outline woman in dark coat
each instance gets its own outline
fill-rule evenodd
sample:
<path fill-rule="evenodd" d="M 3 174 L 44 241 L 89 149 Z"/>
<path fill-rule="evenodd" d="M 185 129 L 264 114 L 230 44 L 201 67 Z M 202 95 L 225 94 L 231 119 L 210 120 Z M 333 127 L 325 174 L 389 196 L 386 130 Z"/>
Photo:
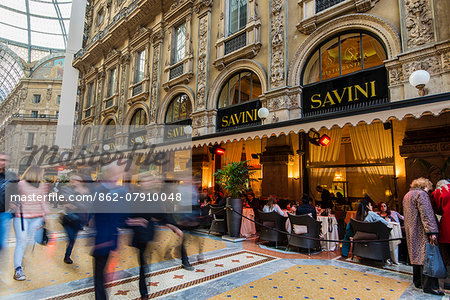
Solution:
<path fill-rule="evenodd" d="M 408 249 L 410 260 L 413 267 L 413 282 L 416 288 L 423 288 L 423 292 L 438 295 L 445 295 L 439 288 L 438 279 L 436 278 L 423 275 L 423 267 L 426 254 L 426 242 L 437 245 L 437 240 L 438 228 L 428 192 L 432 189 L 432 184 L 428 179 L 422 178 L 418 178 L 411 183 L 411 190 L 403 197 L 403 205 L 405 221 L 404 222 Z"/>

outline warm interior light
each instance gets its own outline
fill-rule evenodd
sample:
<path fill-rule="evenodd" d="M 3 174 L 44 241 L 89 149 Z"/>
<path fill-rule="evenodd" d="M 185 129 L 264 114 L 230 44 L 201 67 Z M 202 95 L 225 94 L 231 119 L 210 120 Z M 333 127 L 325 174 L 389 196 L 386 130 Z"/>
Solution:
<path fill-rule="evenodd" d="M 214 146 L 210 148 L 209 149 L 210 153 L 218 155 L 222 155 L 225 154 L 225 149 L 219 146 Z"/>

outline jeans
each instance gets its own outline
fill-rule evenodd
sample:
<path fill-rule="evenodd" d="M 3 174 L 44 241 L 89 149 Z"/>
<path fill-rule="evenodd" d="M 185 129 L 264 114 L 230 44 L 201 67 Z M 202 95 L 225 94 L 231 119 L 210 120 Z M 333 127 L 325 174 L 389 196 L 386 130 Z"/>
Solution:
<path fill-rule="evenodd" d="M 69 226 L 64 226 L 64 228 L 67 234 L 68 238 L 68 242 L 65 254 L 66 259 L 67 258 L 69 258 L 72 252 L 73 247 L 75 243 L 78 231 L 79 231 L 79 227 Z"/>
<path fill-rule="evenodd" d="M 353 229 L 352 228 L 349 221 L 346 227 L 346 232 L 344 237 L 344 241 L 350 241 L 350 237 L 353 237 L 354 235 Z M 343 243 L 341 251 L 341 255 L 344 257 L 348 257 L 349 252 L 351 247 L 351 243 Z"/>
<path fill-rule="evenodd" d="M 34 236 L 36 232 L 39 228 L 43 226 L 43 217 L 31 218 L 23 218 L 23 229 L 22 231 L 21 218 L 19 217 L 14 217 L 13 221 L 13 225 L 15 233 L 16 239 L 16 245 L 14 255 L 14 267 L 16 268 L 22 266 L 22 262 L 25 251 L 27 244 L 30 240 L 34 242 Z"/>
<path fill-rule="evenodd" d="M 12 214 L 8 212 L 1 212 L 0 215 L 0 251 L 4 248 L 6 248 L 8 244 L 8 239 L 10 230 L 10 226 L 12 217 Z"/>

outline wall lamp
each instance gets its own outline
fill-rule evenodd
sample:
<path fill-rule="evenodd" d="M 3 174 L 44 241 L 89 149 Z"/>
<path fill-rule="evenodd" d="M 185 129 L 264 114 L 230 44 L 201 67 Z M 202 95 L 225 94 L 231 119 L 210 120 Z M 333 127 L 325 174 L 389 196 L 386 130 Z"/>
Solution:
<path fill-rule="evenodd" d="M 429 82 L 430 78 L 430 73 L 424 70 L 418 70 L 416 71 L 415 71 L 410 75 L 409 80 L 410 84 L 417 88 L 419 96 L 425 96 L 428 92 L 426 88 L 425 90 L 425 85 Z"/>
<path fill-rule="evenodd" d="M 312 129 L 309 131 L 313 133 L 313 137 L 309 136 L 309 140 L 311 144 L 318 146 L 327 146 L 330 144 L 331 140 L 331 138 L 327 135 L 326 134 L 320 135 L 320 133 L 313 129 Z"/>

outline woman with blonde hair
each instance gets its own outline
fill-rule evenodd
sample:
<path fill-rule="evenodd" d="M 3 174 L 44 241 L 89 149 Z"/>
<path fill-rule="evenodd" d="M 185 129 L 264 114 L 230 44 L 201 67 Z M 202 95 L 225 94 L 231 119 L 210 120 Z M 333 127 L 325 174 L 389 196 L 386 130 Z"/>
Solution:
<path fill-rule="evenodd" d="M 287 217 L 287 213 L 286 213 L 280 208 L 278 204 L 276 204 L 276 200 L 275 196 L 270 196 L 268 201 L 266 205 L 263 207 L 263 211 L 267 213 L 274 211 L 278 213 L 280 215 L 284 217 Z"/>
<path fill-rule="evenodd" d="M 438 279 L 436 278 L 423 275 L 423 267 L 426 254 L 426 242 L 437 245 L 437 240 L 438 228 L 428 192 L 432 189 L 432 184 L 427 178 L 419 178 L 412 181 L 410 191 L 404 196 L 403 201 L 404 215 L 405 221 L 404 221 L 408 250 L 411 263 L 413 266 L 413 282 L 416 288 L 422 288 L 425 293 L 437 295 L 445 295 L 439 288 Z"/>
<path fill-rule="evenodd" d="M 50 211 L 46 202 L 46 198 L 48 191 L 48 185 L 42 182 L 43 176 L 43 170 L 38 166 L 30 166 L 23 174 L 18 184 L 18 193 L 20 197 L 19 207 L 15 214 L 13 221 L 13 225 L 16 239 L 16 245 L 14 255 L 14 266 L 15 270 L 14 275 L 14 280 L 22 281 L 26 279 L 26 278 L 23 272 L 22 263 L 27 243 L 30 238 L 34 240 L 34 236 L 38 230 L 43 227 L 45 215 Z"/>

